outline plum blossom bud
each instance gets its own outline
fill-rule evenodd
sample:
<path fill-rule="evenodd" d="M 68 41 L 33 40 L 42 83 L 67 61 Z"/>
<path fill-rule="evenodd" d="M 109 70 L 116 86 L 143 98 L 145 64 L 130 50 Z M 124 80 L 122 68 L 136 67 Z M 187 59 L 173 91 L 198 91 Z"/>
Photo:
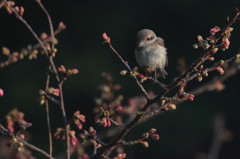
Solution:
<path fill-rule="evenodd" d="M 189 98 L 190 101 L 194 101 L 194 97 L 195 97 L 192 93 L 191 95 L 190 93 Z"/>
<path fill-rule="evenodd" d="M 62 73 L 66 73 L 66 69 L 65 66 L 61 65 L 58 69 L 58 71 Z"/>
<path fill-rule="evenodd" d="M 125 75 L 126 75 L 128 71 L 127 70 L 123 70 L 119 73 L 124 76 Z"/>
<path fill-rule="evenodd" d="M 122 159 L 126 158 L 126 154 L 124 153 L 120 154 L 119 154 L 115 157 L 112 159 Z"/>
<path fill-rule="evenodd" d="M 2 49 L 2 54 L 8 56 L 10 55 L 10 50 L 8 48 L 4 47 Z"/>
<path fill-rule="evenodd" d="M 220 60 L 219 63 L 220 67 L 221 66 L 224 64 L 224 60 Z"/>
<path fill-rule="evenodd" d="M 59 89 L 55 89 L 57 88 L 50 87 L 48 90 L 48 93 L 53 95 L 58 96 L 60 95 L 60 93 Z"/>
<path fill-rule="evenodd" d="M 203 79 L 203 78 L 200 74 L 200 76 L 197 76 L 197 79 L 200 83 Z"/>
<path fill-rule="evenodd" d="M 3 89 L 0 88 L 0 97 L 4 96 L 4 93 Z"/>
<path fill-rule="evenodd" d="M 149 130 L 149 134 L 154 134 L 157 130 L 158 129 L 152 128 Z"/>
<path fill-rule="evenodd" d="M 20 7 L 19 12 L 20 15 L 23 16 L 25 10 L 24 7 Z"/>
<path fill-rule="evenodd" d="M 203 76 L 208 77 L 208 72 L 204 71 L 202 74 Z"/>
<path fill-rule="evenodd" d="M 218 26 L 216 26 L 210 30 L 211 35 L 213 35 L 221 30 L 220 29 Z"/>
<path fill-rule="evenodd" d="M 193 44 L 193 48 L 196 49 L 199 47 L 198 44 Z"/>
<path fill-rule="evenodd" d="M 104 41 L 104 43 L 110 44 L 110 39 L 106 33 L 104 33 L 103 32 L 102 37 Z"/>
<path fill-rule="evenodd" d="M 62 30 L 65 30 L 66 29 L 66 25 L 62 22 L 60 22 L 58 28 Z"/>
<path fill-rule="evenodd" d="M 223 46 L 223 48 L 228 49 L 230 45 L 230 42 L 228 38 L 223 38 L 222 44 Z"/>
<path fill-rule="evenodd" d="M 214 61 L 214 57 L 209 57 L 208 60 L 210 61 Z"/>
<path fill-rule="evenodd" d="M 224 73 L 224 71 L 222 67 L 216 67 L 216 69 L 222 76 Z"/>
<path fill-rule="evenodd" d="M 210 51 L 214 54 L 217 53 L 218 49 L 219 48 L 215 48 Z"/>
<path fill-rule="evenodd" d="M 198 34 L 197 39 L 199 42 L 202 41 L 203 41 L 203 39 L 201 35 L 199 35 Z"/>
<path fill-rule="evenodd" d="M 149 146 L 149 143 L 146 141 L 141 141 L 141 144 L 146 148 L 150 147 Z"/>
<path fill-rule="evenodd" d="M 153 140 L 159 140 L 160 138 L 161 137 L 157 134 L 154 134 L 151 136 Z"/>
<path fill-rule="evenodd" d="M 123 111 L 123 107 L 122 106 L 118 106 L 116 109 L 117 112 L 122 112 Z"/>
<path fill-rule="evenodd" d="M 171 103 L 170 102 L 167 106 L 167 108 L 169 108 L 175 110 L 176 110 L 176 105 Z"/>

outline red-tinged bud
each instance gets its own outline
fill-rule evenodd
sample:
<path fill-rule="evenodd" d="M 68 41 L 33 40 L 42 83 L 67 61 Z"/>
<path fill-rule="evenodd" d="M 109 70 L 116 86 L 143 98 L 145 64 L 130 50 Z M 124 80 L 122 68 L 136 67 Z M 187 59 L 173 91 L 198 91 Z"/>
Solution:
<path fill-rule="evenodd" d="M 164 105 L 166 101 L 164 100 L 161 101 L 161 106 L 163 106 Z"/>
<path fill-rule="evenodd" d="M 12 120 L 8 120 L 10 121 L 7 121 L 7 129 L 8 129 L 10 133 L 14 133 L 14 124 Z"/>
<path fill-rule="evenodd" d="M 72 74 L 78 74 L 79 73 L 78 69 L 72 69 Z"/>
<path fill-rule="evenodd" d="M 197 79 L 200 83 L 203 79 L 203 78 L 200 74 L 200 76 L 197 76 Z"/>
<path fill-rule="evenodd" d="M 20 10 L 18 6 L 14 7 L 15 11 L 19 13 Z"/>
<path fill-rule="evenodd" d="M 198 34 L 197 39 L 199 42 L 202 41 L 203 41 L 203 39 L 201 35 L 199 35 Z"/>
<path fill-rule="evenodd" d="M 117 112 L 122 112 L 123 111 L 123 107 L 122 106 L 118 106 L 116 109 Z"/>
<path fill-rule="evenodd" d="M 217 53 L 218 49 L 219 48 L 215 48 L 210 51 L 214 54 Z"/>
<path fill-rule="evenodd" d="M 119 154 L 112 159 L 122 159 L 126 158 L 126 154 L 124 153 L 120 154 Z"/>
<path fill-rule="evenodd" d="M 142 138 L 146 139 L 149 138 L 150 133 L 149 135 L 149 133 L 144 133 L 142 136 Z"/>
<path fill-rule="evenodd" d="M 60 94 L 60 93 L 59 89 L 56 89 L 52 87 L 51 86 L 48 90 L 48 93 L 51 94 L 56 95 L 54 96 L 59 96 Z"/>
<path fill-rule="evenodd" d="M 104 33 L 103 32 L 102 37 L 104 41 L 104 43 L 110 44 L 110 39 L 106 33 Z"/>
<path fill-rule="evenodd" d="M 4 96 L 4 93 L 3 89 L 0 88 L 0 97 Z"/>
<path fill-rule="evenodd" d="M 62 22 L 60 22 L 58 28 L 62 30 L 65 30 L 66 29 L 66 25 Z"/>
<path fill-rule="evenodd" d="M 141 141 L 141 144 L 146 148 L 150 147 L 149 146 L 149 143 L 146 141 Z"/>
<path fill-rule="evenodd" d="M 218 26 L 216 26 L 210 30 L 211 35 L 213 35 L 221 30 L 220 29 Z"/>
<path fill-rule="evenodd" d="M 145 76 L 141 74 L 139 74 L 139 77 L 143 79 L 144 77 L 145 79 Z"/>
<path fill-rule="evenodd" d="M 22 7 L 20 7 L 19 12 L 20 16 L 23 16 L 24 12 L 24 8 Z"/>
<path fill-rule="evenodd" d="M 214 61 L 214 57 L 209 57 L 208 60 L 210 61 Z"/>
<path fill-rule="evenodd" d="M 42 39 L 40 40 L 45 40 L 47 37 L 48 39 L 48 37 L 47 33 L 43 32 L 45 33 L 42 33 L 40 37 Z"/>
<path fill-rule="evenodd" d="M 61 65 L 58 69 L 58 71 L 62 73 L 66 73 L 66 69 L 65 66 Z"/>
<path fill-rule="evenodd" d="M 107 126 L 110 127 L 111 126 L 111 122 L 108 118 Z"/>
<path fill-rule="evenodd" d="M 224 73 L 224 71 L 222 67 L 216 67 L 216 69 L 222 76 Z"/>
<path fill-rule="evenodd" d="M 93 127 L 90 127 L 89 129 L 89 133 L 94 133 L 95 131 Z"/>
<path fill-rule="evenodd" d="M 157 130 L 158 129 L 152 128 L 149 130 L 149 133 L 150 135 L 155 133 Z"/>
<path fill-rule="evenodd" d="M 2 54 L 8 56 L 10 55 L 10 50 L 8 48 L 4 47 L 2 49 Z"/>
<path fill-rule="evenodd" d="M 228 38 L 223 38 L 223 43 L 222 41 L 223 48 L 228 49 L 230 45 L 230 42 Z"/>
<path fill-rule="evenodd" d="M 176 105 L 171 103 L 170 102 L 167 106 L 167 108 L 169 108 L 173 110 L 176 110 Z"/>
<path fill-rule="evenodd" d="M 198 44 L 193 44 L 193 48 L 196 49 L 199 47 Z"/>
<path fill-rule="evenodd" d="M 190 93 L 189 98 L 190 101 L 194 101 L 194 97 L 195 97 L 192 93 L 191 95 Z"/>
<path fill-rule="evenodd" d="M 224 60 L 220 60 L 219 63 L 220 67 L 221 66 L 224 64 Z"/>
<path fill-rule="evenodd" d="M 151 135 L 152 139 L 155 140 L 159 140 L 160 138 L 161 137 L 157 134 L 155 134 Z"/>
<path fill-rule="evenodd" d="M 208 77 L 208 72 L 204 71 L 202 74 L 203 76 Z"/>
<path fill-rule="evenodd" d="M 123 70 L 119 73 L 124 76 L 125 75 L 129 72 L 127 70 Z"/>
<path fill-rule="evenodd" d="M 76 137 L 72 137 L 71 140 L 71 144 L 72 146 L 76 146 L 78 141 Z"/>

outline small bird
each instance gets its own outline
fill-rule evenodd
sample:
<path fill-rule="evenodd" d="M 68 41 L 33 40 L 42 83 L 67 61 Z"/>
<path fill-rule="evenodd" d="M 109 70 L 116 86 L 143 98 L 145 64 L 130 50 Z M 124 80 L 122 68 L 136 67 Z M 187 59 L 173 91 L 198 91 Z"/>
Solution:
<path fill-rule="evenodd" d="M 168 63 L 167 54 L 166 48 L 165 48 L 164 44 L 164 40 L 161 38 L 156 36 L 156 35 L 152 30 L 148 29 L 143 29 L 137 33 L 137 45 L 135 51 L 136 60 L 137 62 L 140 66 L 148 75 L 150 72 L 153 76 L 154 81 L 155 80 L 159 77 L 165 78 L 165 75 L 168 75 L 164 68 Z"/>

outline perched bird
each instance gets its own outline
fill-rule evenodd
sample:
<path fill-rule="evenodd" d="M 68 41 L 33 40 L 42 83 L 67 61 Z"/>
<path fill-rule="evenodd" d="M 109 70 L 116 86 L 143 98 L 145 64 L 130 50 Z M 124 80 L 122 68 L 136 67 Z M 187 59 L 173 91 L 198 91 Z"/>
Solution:
<path fill-rule="evenodd" d="M 164 68 L 167 64 L 168 62 L 166 49 L 164 45 L 164 40 L 161 38 L 156 36 L 156 34 L 151 30 L 147 29 L 143 29 L 137 33 L 137 45 L 135 51 L 136 60 L 137 62 L 140 66 L 147 74 L 151 73 L 153 75 L 153 79 L 157 79 L 159 77 L 165 78 L 165 75 L 168 75 Z"/>

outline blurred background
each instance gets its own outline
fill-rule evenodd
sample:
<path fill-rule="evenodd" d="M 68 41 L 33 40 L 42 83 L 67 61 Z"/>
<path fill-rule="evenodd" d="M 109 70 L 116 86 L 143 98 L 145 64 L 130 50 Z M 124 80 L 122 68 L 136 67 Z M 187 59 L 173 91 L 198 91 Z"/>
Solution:
<path fill-rule="evenodd" d="M 86 128 L 94 123 L 93 109 L 95 105 L 94 101 L 100 94 L 97 90 L 98 85 L 105 82 L 101 75 L 102 71 L 111 73 L 116 83 L 122 84 L 122 89 L 120 93 L 124 95 L 126 104 L 127 98 L 142 95 L 132 78 L 119 75 L 119 71 L 126 69 L 102 42 L 101 33 L 106 32 L 110 37 L 114 46 L 129 64 L 133 67 L 137 65 L 134 56 L 134 51 L 136 40 L 136 33 L 140 30 L 145 28 L 152 29 L 156 34 L 164 39 L 168 52 L 169 64 L 166 69 L 169 75 L 166 79 L 159 79 L 164 83 L 170 83 L 179 73 L 176 68 L 178 58 L 185 58 L 188 65 L 199 56 L 200 51 L 192 48 L 198 34 L 207 37 L 210 29 L 216 25 L 222 27 L 226 22 L 226 17 L 235 15 L 235 7 L 240 7 L 240 0 L 180 0 L 171 0 L 167 1 L 159 0 L 118 1 L 106 0 L 100 1 L 54 0 L 48 1 L 42 0 L 51 15 L 56 28 L 61 20 L 67 25 L 67 29 L 57 37 L 59 41 L 57 47 L 58 51 L 56 59 L 57 66 L 64 65 L 68 68 L 78 68 L 80 73 L 67 81 L 64 86 L 64 92 L 67 114 L 71 117 L 74 111 L 79 110 L 87 117 Z M 223 144 L 218 159 L 240 159 L 239 149 L 240 145 L 240 106 L 239 102 L 240 92 L 240 76 L 239 74 L 225 81 L 226 89 L 221 92 L 211 92 L 196 97 L 194 102 L 186 102 L 178 107 L 176 111 L 165 113 L 136 128 L 129 134 L 128 138 L 132 139 L 153 127 L 158 129 L 161 139 L 156 142 L 150 142 L 150 147 L 146 149 L 140 145 L 126 148 L 127 158 L 133 158 L 142 159 L 146 158 L 157 159 L 197 159 L 209 152 L 214 135 L 213 124 L 214 116 L 219 113 L 225 115 L 226 126 L 233 134 L 232 140 Z M 34 125 L 27 130 L 32 134 L 30 142 L 48 151 L 48 140 L 45 107 L 39 105 L 39 90 L 45 87 L 47 61 L 45 57 L 40 57 L 36 60 L 24 60 L 0 70 L 0 88 L 5 89 L 5 95 L 0 100 L 0 119 L 2 123 L 7 113 L 15 107 L 25 113 L 25 119 Z M 0 47 L 5 46 L 16 52 L 29 44 L 35 44 L 36 41 L 28 30 L 13 16 L 9 16 L 2 8 L 0 14 Z M 49 33 L 47 20 L 43 12 L 33 0 L 20 1 L 16 0 L 17 5 L 22 5 L 25 9 L 24 17 L 39 35 L 43 32 Z M 219 52 L 218 60 L 230 57 L 238 51 L 240 39 L 240 26 L 238 22 L 234 28 L 230 49 L 225 52 Z M 61 111 L 52 104 L 50 108 L 53 131 L 62 126 Z M 54 155 L 59 154 L 63 149 L 59 141 L 54 140 Z M 160 91 L 149 83 L 143 85 L 149 90 Z M 188 90 L 200 84 L 196 80 L 188 86 Z M 38 158 L 43 158 L 37 153 L 33 154 Z M 0 54 L 0 61 L 4 61 L 4 57 Z M 204 78 L 203 83 L 209 80 Z"/>

